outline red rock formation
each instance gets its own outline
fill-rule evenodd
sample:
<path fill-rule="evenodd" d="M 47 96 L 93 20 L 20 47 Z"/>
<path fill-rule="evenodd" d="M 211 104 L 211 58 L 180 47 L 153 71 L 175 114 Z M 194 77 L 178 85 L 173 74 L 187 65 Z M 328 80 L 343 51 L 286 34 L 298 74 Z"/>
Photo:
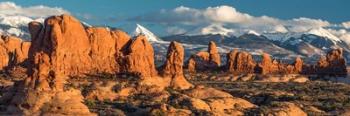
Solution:
<path fill-rule="evenodd" d="M 299 57 L 298 56 L 295 60 L 294 65 L 294 73 L 297 73 L 298 74 L 302 72 L 303 70 L 303 60 Z"/>
<path fill-rule="evenodd" d="M 266 53 L 263 53 L 262 58 L 262 60 L 260 64 L 259 65 L 259 66 L 261 70 L 261 74 L 267 74 L 271 72 L 272 60 L 270 57 L 270 55 Z"/>
<path fill-rule="evenodd" d="M 126 47 L 128 46 L 127 44 L 131 42 L 130 39 L 131 41 L 131 37 L 125 32 L 118 30 L 113 30 L 112 32 L 111 30 L 111 35 L 112 37 L 117 39 L 115 47 L 116 51 L 116 56 L 119 57 L 117 56 L 122 55 L 122 52 L 125 51 Z"/>
<path fill-rule="evenodd" d="M 250 54 L 246 52 L 239 52 L 236 50 L 234 50 L 227 54 L 227 68 L 229 72 L 244 73 L 254 73 L 254 69 L 256 65 L 256 64 L 254 60 Z"/>
<path fill-rule="evenodd" d="M 142 77 L 152 77 L 157 76 L 157 71 L 154 62 L 154 51 L 152 45 L 149 43 L 144 35 L 139 35 L 132 41 L 130 45 L 126 48 L 127 50 L 123 59 L 125 64 L 120 64 L 125 66 L 122 69 L 123 73 L 124 72 L 136 74 Z"/>
<path fill-rule="evenodd" d="M 2 70 L 5 68 L 9 69 L 14 67 L 15 66 L 20 65 L 24 65 L 26 62 L 27 61 L 30 44 L 30 42 L 24 42 L 20 39 L 15 37 L 9 36 L 4 36 L 0 35 L 0 60 L 1 58 L 0 65 L 0 70 Z"/>
<path fill-rule="evenodd" d="M 197 56 L 193 55 L 192 55 L 188 61 L 188 71 L 191 73 L 195 73 L 196 71 L 196 66 L 195 57 Z"/>
<path fill-rule="evenodd" d="M 198 52 L 196 55 L 192 55 L 189 60 L 188 62 L 188 66 L 189 72 L 191 72 L 193 73 L 197 71 L 203 71 L 210 70 L 218 68 L 221 63 L 220 54 L 219 54 L 215 43 L 211 41 L 208 46 L 208 50 L 207 52 L 203 51 Z"/>
<path fill-rule="evenodd" d="M 187 89 L 193 86 L 189 83 L 184 76 L 183 71 L 184 52 L 184 49 L 181 44 L 174 41 L 172 42 L 171 42 L 168 48 L 167 57 L 167 59 L 164 65 L 163 64 L 162 75 L 164 77 L 169 77 L 173 78 L 171 80 L 170 86 L 176 89 Z"/>
<path fill-rule="evenodd" d="M 29 63 L 32 70 L 29 75 L 32 77 L 25 79 L 24 88 L 19 88 L 25 91 L 18 91 L 25 93 L 20 93 L 12 99 L 12 104 L 21 105 L 26 105 L 26 107 L 16 107 L 23 115 L 34 114 L 51 114 L 53 111 L 58 114 L 62 113 L 69 114 L 79 113 L 81 115 L 89 115 L 90 113 L 86 106 L 82 104 L 82 97 L 79 90 L 64 90 L 64 84 L 67 78 L 67 77 L 80 75 L 84 73 L 89 73 L 93 67 L 90 55 L 91 51 L 91 45 L 84 28 L 79 21 L 72 17 L 67 15 L 60 16 L 53 16 L 45 20 L 45 28 L 39 29 L 42 26 L 39 26 L 34 23 L 29 24 L 30 29 L 33 39 L 33 43 L 30 49 L 32 54 L 33 55 L 29 55 L 30 62 Z M 8 109 L 11 113 L 12 109 L 10 105 Z M 65 108 L 59 108 L 64 105 Z M 36 32 L 40 34 L 35 34 Z"/>
<path fill-rule="evenodd" d="M 48 64 L 48 68 L 52 71 L 55 76 L 57 75 L 64 76 L 62 75 L 71 76 L 82 76 L 82 74 L 89 73 L 92 68 L 92 61 L 89 55 L 91 50 L 91 45 L 88 37 L 84 28 L 80 22 L 76 19 L 70 16 L 67 15 L 55 16 L 46 19 L 45 23 L 45 27 L 41 33 L 33 40 L 33 44 L 32 48 L 34 55 L 34 61 L 44 61 L 43 58 L 45 56 L 49 57 L 49 62 L 43 64 Z M 43 63 L 38 62 L 34 62 L 37 68 L 33 67 L 40 70 Z M 44 71 L 38 70 L 38 74 L 42 74 L 48 76 L 48 71 Z"/>
<path fill-rule="evenodd" d="M 321 57 L 316 66 L 316 73 L 320 75 L 336 75 L 340 76 L 347 75 L 346 62 L 345 58 L 343 57 L 343 53 L 342 49 L 336 49 L 329 51 L 326 56 L 327 57 Z"/>
<path fill-rule="evenodd" d="M 217 66 L 220 66 L 221 64 L 220 54 L 219 53 L 216 46 L 215 42 L 211 41 L 210 42 L 208 46 L 208 48 L 209 58 L 210 62 L 214 62 Z"/>
<path fill-rule="evenodd" d="M 234 72 L 235 70 L 236 64 L 236 60 L 238 52 L 236 48 L 235 50 L 232 51 L 227 54 L 227 70 L 230 72 Z"/>
<path fill-rule="evenodd" d="M 111 32 L 106 28 L 89 28 L 86 30 L 90 40 L 91 46 L 91 51 L 90 58 L 91 56 L 93 66 L 96 70 L 96 72 L 106 72 L 111 73 L 116 72 L 118 71 L 118 67 L 115 55 L 116 55 L 116 47 L 117 39 L 119 38 L 114 38 L 111 34 Z"/>

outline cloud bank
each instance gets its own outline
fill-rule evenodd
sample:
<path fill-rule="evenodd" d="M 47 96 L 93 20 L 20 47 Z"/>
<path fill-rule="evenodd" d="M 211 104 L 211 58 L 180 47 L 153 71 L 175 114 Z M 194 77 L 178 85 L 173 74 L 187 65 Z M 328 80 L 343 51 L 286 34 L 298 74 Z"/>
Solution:
<path fill-rule="evenodd" d="M 42 5 L 25 7 L 19 6 L 12 2 L 0 2 L 0 15 L 5 15 L 10 16 L 17 15 L 15 16 L 21 15 L 19 16 L 24 16 L 32 18 L 37 18 L 48 17 L 48 16 L 64 14 L 64 13 L 69 14 L 69 12 L 61 8 L 56 7 L 52 7 L 44 6 Z"/>
<path fill-rule="evenodd" d="M 144 15 L 133 18 L 133 20 L 150 22 L 174 25 L 179 25 L 177 24 L 186 25 L 200 26 L 219 25 L 224 25 L 230 27 L 242 29 L 249 29 L 254 30 L 260 32 L 288 32 L 286 31 L 300 32 L 308 30 L 312 28 L 326 27 L 332 25 L 327 21 L 319 19 L 313 19 L 302 17 L 289 20 L 282 20 L 277 18 L 266 16 L 253 16 L 249 14 L 240 12 L 233 7 L 223 5 L 225 6 L 210 7 L 203 9 L 196 9 L 183 6 L 178 7 L 172 10 L 163 10 L 159 12 Z"/>
<path fill-rule="evenodd" d="M 19 6 L 12 2 L 0 2 L 0 34 L 8 35 L 12 35 L 20 37 L 26 40 L 30 39 L 27 28 L 28 23 L 35 20 L 36 21 L 43 22 L 46 17 L 54 15 L 66 14 L 70 14 L 69 12 L 61 8 L 55 7 L 50 7 L 41 5 L 25 7 Z"/>
<path fill-rule="evenodd" d="M 206 34 L 240 35 L 244 33 L 250 32 L 265 33 L 287 33 L 291 32 L 296 33 L 305 33 L 309 32 L 313 30 L 317 30 L 324 29 L 338 38 L 346 41 L 350 44 L 350 33 L 346 30 L 350 28 L 350 21 L 339 24 L 333 24 L 325 20 L 319 19 L 315 19 L 304 17 L 295 18 L 286 20 L 268 16 L 253 16 L 249 14 L 238 11 L 233 7 L 224 5 L 222 6 L 210 7 L 203 9 L 198 9 L 182 6 L 169 10 L 163 10 L 156 12 L 146 14 L 132 18 L 131 20 L 151 23 L 164 25 L 167 29 L 169 34 L 178 34 L 180 33 L 193 35 Z"/>

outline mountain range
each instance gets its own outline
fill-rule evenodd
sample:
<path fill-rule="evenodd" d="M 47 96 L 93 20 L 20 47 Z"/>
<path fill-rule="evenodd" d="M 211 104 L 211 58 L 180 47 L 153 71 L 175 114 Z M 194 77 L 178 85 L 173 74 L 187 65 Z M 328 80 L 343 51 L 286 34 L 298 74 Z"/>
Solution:
<path fill-rule="evenodd" d="M 144 34 L 155 48 L 156 58 L 161 63 L 165 58 L 161 57 L 167 52 L 167 47 L 171 41 L 177 41 L 183 43 L 185 50 L 185 57 L 187 58 L 192 54 L 206 49 L 207 45 L 211 40 L 217 43 L 219 51 L 223 55 L 231 50 L 236 49 L 247 51 L 256 56 L 256 58 L 264 52 L 266 52 L 278 59 L 283 59 L 287 61 L 298 56 L 307 57 L 312 60 L 306 62 L 312 62 L 319 58 L 320 55 L 325 55 L 326 52 L 334 48 L 343 48 L 346 59 L 350 59 L 350 47 L 345 41 L 334 35 L 329 30 L 322 28 L 314 28 L 304 32 L 289 32 L 283 33 L 279 32 L 273 33 L 258 33 L 253 30 L 249 30 L 239 35 L 234 35 L 229 33 L 229 29 L 220 28 L 216 27 L 215 33 L 199 34 L 195 34 L 195 30 L 189 33 L 159 37 L 150 30 L 139 24 L 136 25 L 133 35 Z M 6 35 L 11 35 L 19 37 L 26 41 L 30 41 L 27 25 L 30 21 L 36 20 L 34 21 L 44 22 L 43 18 L 34 19 L 23 16 L 0 16 L 0 33 Z M 88 25 L 85 22 L 84 25 Z"/>

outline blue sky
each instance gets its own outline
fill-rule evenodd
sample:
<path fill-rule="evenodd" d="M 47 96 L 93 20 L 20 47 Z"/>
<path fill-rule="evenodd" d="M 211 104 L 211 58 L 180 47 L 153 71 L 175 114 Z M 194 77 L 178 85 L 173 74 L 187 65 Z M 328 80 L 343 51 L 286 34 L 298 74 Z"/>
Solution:
<path fill-rule="evenodd" d="M 333 22 L 341 22 L 350 20 L 350 13 L 349 15 L 350 7 L 350 0 L 196 0 L 198 1 L 192 0 L 10 0 L 21 6 L 41 5 L 45 5 L 53 7 L 61 7 L 75 14 L 88 14 L 104 18 L 121 16 L 126 17 L 138 15 L 143 13 L 157 11 L 161 9 L 172 9 L 179 6 L 185 6 L 195 8 L 205 8 L 210 6 L 229 5 L 234 7 L 238 10 L 255 16 L 265 15 L 279 18 L 283 19 L 287 19 L 301 17 L 318 18 L 326 20 Z"/>
<path fill-rule="evenodd" d="M 241 13 L 245 13 L 255 17 L 266 16 L 272 17 L 281 20 L 289 20 L 294 18 L 305 17 L 313 19 L 319 19 L 333 23 L 339 23 L 350 21 L 350 13 L 349 15 L 350 7 L 350 0 L 195 0 L 122 0 L 10 0 L 20 6 L 26 7 L 38 5 L 43 5 L 51 7 L 60 7 L 68 11 L 81 20 L 93 25 L 105 25 L 122 28 L 126 30 L 131 30 L 136 22 L 137 23 L 143 24 L 153 29 L 159 34 L 163 33 L 164 29 L 164 26 L 175 25 L 177 24 L 167 24 L 159 25 L 152 19 L 146 18 L 148 19 L 143 18 L 135 20 L 136 17 L 149 15 L 153 13 L 151 16 L 157 17 L 160 11 L 165 9 L 169 12 L 181 6 L 184 6 L 188 8 L 201 10 L 209 7 L 213 7 L 225 5 L 230 6 Z M 182 28 L 188 26 L 183 24 Z M 231 24 L 230 24 L 230 27 L 235 27 Z M 156 19 L 160 21 L 164 19 Z"/>

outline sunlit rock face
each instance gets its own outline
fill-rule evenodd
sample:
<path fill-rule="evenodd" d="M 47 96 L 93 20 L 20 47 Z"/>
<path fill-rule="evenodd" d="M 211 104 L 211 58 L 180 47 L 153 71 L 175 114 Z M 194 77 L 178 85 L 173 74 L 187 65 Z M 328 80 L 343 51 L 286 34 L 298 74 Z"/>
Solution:
<path fill-rule="evenodd" d="M 176 89 L 187 89 L 193 86 L 192 84 L 188 82 L 184 76 L 183 70 L 184 56 L 184 49 L 181 44 L 174 41 L 172 42 L 171 42 L 168 48 L 167 56 L 167 59 L 163 66 L 162 65 L 162 70 L 161 75 L 164 77 L 169 77 L 173 78 L 171 80 L 170 86 Z"/>
<path fill-rule="evenodd" d="M 31 44 L 32 43 L 23 41 L 19 38 L 18 38 L 11 36 L 6 36 L 0 35 L 0 70 L 3 70 L 10 69 L 18 65 L 26 65 L 28 56 L 29 48 Z"/>
<path fill-rule="evenodd" d="M 227 69 L 229 72 L 240 73 L 254 73 L 254 69 L 256 65 L 256 63 L 252 57 L 252 55 L 246 52 L 239 52 L 236 50 L 234 50 L 227 54 Z"/>
<path fill-rule="evenodd" d="M 197 71 L 205 71 L 218 69 L 221 64 L 220 54 L 219 53 L 215 43 L 213 41 L 209 41 L 211 42 L 208 45 L 208 50 L 206 51 L 201 51 L 196 54 L 191 56 L 188 62 L 187 67 L 189 71 L 193 73 Z"/>
<path fill-rule="evenodd" d="M 347 74 L 346 63 L 346 61 L 344 57 L 343 56 L 343 50 L 341 49 L 335 49 L 330 51 L 329 51 L 326 56 L 327 57 L 321 57 L 316 66 L 316 73 L 320 75 L 337 75 L 342 76 Z"/>

